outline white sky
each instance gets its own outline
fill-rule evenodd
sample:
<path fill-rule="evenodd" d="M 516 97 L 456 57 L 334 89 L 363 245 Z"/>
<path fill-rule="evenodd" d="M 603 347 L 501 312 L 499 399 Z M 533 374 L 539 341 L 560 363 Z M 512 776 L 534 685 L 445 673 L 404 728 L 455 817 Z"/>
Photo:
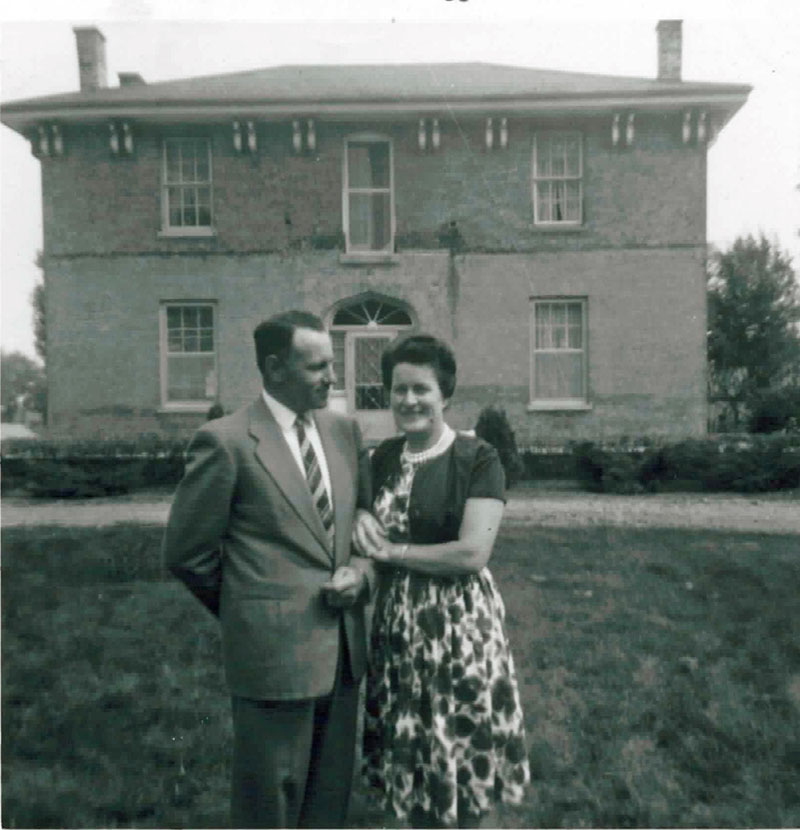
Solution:
<path fill-rule="evenodd" d="M 219 0 L 64 0 L 60 2 L 6 3 L 0 17 L 0 99 L 4 101 L 79 90 L 73 25 L 97 24 L 105 35 L 110 86 L 116 86 L 118 72 L 135 71 L 151 81 L 250 69 L 286 63 L 320 63 L 476 61 L 631 76 L 656 77 L 656 20 L 667 18 L 683 19 L 683 79 L 751 84 L 754 88 L 749 100 L 719 136 L 708 154 L 708 240 L 725 247 L 738 235 L 763 231 L 793 256 L 796 272 L 800 272 L 800 4 L 797 0 L 662 0 L 559 0 L 558 4 L 532 0 L 241 0 L 224 3 Z M 42 241 L 39 165 L 25 140 L 5 126 L 0 128 L 0 277 L 2 281 L 2 348 L 34 355 L 29 295 L 40 274 L 32 263 Z"/>

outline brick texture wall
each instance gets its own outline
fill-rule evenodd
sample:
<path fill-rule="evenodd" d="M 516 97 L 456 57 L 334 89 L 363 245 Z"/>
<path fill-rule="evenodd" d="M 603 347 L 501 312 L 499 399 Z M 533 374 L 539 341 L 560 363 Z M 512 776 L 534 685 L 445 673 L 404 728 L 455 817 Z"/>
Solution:
<path fill-rule="evenodd" d="M 696 434 L 705 430 L 705 310 L 703 268 L 705 228 L 705 150 L 681 144 L 679 119 L 639 116 L 634 147 L 612 148 L 608 119 L 580 123 L 584 150 L 584 225 L 578 230 L 545 231 L 532 226 L 531 139 L 537 129 L 568 125 L 511 119 L 509 148 L 485 151 L 482 121 L 442 122 L 442 149 L 436 153 L 419 152 L 415 124 L 318 124 L 316 154 L 294 156 L 289 124 L 259 125 L 259 151 L 255 156 L 234 154 L 229 124 L 167 131 L 136 127 L 134 157 L 112 157 L 102 127 L 67 131 L 65 157 L 42 160 L 51 422 L 61 431 L 190 430 L 203 416 L 161 413 L 158 308 L 166 300 L 208 300 L 217 303 L 220 398 L 228 411 L 252 398 L 259 386 L 251 345 L 252 327 L 271 312 L 299 305 L 326 315 L 338 301 L 373 291 L 408 303 L 420 327 L 443 335 L 455 345 L 460 364 L 459 387 L 450 415 L 455 426 L 472 427 L 482 406 L 500 402 L 506 407 L 520 442 L 588 436 L 655 433 Z M 390 136 L 393 144 L 398 257 L 392 264 L 353 267 L 340 262 L 342 230 L 342 159 L 344 136 L 367 130 Z M 554 294 L 587 298 L 590 410 L 585 412 L 529 412 L 530 298 Z M 214 238 L 193 239 L 161 237 L 160 166 L 164 135 L 209 136 L 213 142 Z M 466 248 L 454 257 L 437 246 L 441 227 L 455 221 Z"/>

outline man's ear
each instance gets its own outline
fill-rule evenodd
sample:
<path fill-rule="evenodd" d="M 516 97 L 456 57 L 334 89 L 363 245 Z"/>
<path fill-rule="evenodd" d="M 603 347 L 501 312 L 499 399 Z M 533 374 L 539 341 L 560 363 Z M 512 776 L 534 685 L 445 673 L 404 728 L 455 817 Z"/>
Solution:
<path fill-rule="evenodd" d="M 264 357 L 263 374 L 264 381 L 273 384 L 280 384 L 285 380 L 286 374 L 284 362 L 276 355 L 271 354 Z"/>

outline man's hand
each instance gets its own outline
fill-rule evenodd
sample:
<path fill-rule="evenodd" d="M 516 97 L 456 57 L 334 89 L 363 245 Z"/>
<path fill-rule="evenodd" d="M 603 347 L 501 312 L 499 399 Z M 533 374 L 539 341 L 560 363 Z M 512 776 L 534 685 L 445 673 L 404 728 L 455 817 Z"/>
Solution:
<path fill-rule="evenodd" d="M 354 522 L 352 536 L 352 541 L 357 551 L 365 556 L 372 557 L 381 552 L 387 543 L 386 533 L 378 519 L 371 513 L 363 509 L 357 509 Z"/>
<path fill-rule="evenodd" d="M 328 604 L 334 608 L 342 608 L 349 607 L 355 604 L 366 584 L 366 578 L 362 572 L 352 567 L 345 565 L 337 568 L 330 580 L 322 585 L 321 589 Z"/>

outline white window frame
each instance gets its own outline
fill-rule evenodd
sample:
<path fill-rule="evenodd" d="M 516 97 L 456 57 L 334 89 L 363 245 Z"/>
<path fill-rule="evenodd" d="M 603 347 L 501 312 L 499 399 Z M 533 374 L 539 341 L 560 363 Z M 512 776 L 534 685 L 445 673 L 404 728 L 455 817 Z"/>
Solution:
<path fill-rule="evenodd" d="M 359 133 L 347 136 L 344 140 L 343 166 L 342 211 L 346 253 L 367 259 L 371 257 L 384 258 L 393 254 L 396 234 L 395 210 L 394 158 L 392 141 L 388 136 L 376 133 Z M 350 236 L 350 196 L 355 193 L 369 195 L 377 193 L 385 193 L 389 192 L 390 217 L 390 238 L 388 244 L 380 249 L 376 249 L 353 245 Z M 388 145 L 389 155 L 389 188 L 349 188 L 349 146 L 351 142 L 356 143 L 383 143 Z"/>
<path fill-rule="evenodd" d="M 588 377 L 588 301 L 586 297 L 566 296 L 531 297 L 529 327 L 530 348 L 529 411 L 546 410 L 588 410 L 592 408 L 589 402 Z M 582 393 L 579 397 L 561 398 L 535 398 L 535 389 L 536 357 L 538 353 L 564 353 L 562 352 L 578 353 L 582 354 Z M 576 305 L 581 307 L 581 349 L 564 348 L 536 349 L 536 306 L 549 305 Z"/>
<path fill-rule="evenodd" d="M 164 411 L 207 411 L 212 404 L 219 399 L 219 332 L 217 306 L 215 301 L 203 300 L 199 301 L 191 300 L 173 300 L 160 303 L 159 310 L 159 337 L 161 406 Z M 191 307 L 206 307 L 211 309 L 212 315 L 212 327 L 214 342 L 213 354 L 214 358 L 214 372 L 216 389 L 213 398 L 205 398 L 198 400 L 172 401 L 168 399 L 168 375 L 169 363 L 167 309 L 176 307 L 180 308 Z M 180 352 L 188 356 L 195 355 L 207 357 L 210 352 Z"/>
<path fill-rule="evenodd" d="M 583 159 L 584 155 L 583 136 L 579 131 L 539 131 L 534 136 L 532 155 L 532 190 L 534 225 L 554 228 L 569 227 L 580 227 L 583 223 Z M 578 173 L 553 175 L 540 175 L 538 169 L 540 146 L 546 138 L 550 147 L 553 139 L 561 138 L 568 139 L 577 139 L 578 151 Z M 542 218 L 539 214 L 539 190 L 544 187 L 551 188 L 554 183 L 577 182 L 578 192 L 578 218 L 562 219 Z"/>
<path fill-rule="evenodd" d="M 215 235 L 214 222 L 213 199 L 213 165 L 212 142 L 209 137 L 199 136 L 165 137 L 162 142 L 161 193 L 161 215 L 162 221 L 161 236 L 179 236 L 198 237 L 211 236 Z M 167 151 L 168 145 L 172 143 L 189 143 L 202 142 L 206 144 L 208 159 L 208 180 L 192 182 L 172 181 L 168 180 Z M 178 187 L 182 189 L 192 187 L 208 187 L 209 193 L 209 212 L 210 216 L 208 225 L 174 225 L 170 224 L 169 188 Z"/>

